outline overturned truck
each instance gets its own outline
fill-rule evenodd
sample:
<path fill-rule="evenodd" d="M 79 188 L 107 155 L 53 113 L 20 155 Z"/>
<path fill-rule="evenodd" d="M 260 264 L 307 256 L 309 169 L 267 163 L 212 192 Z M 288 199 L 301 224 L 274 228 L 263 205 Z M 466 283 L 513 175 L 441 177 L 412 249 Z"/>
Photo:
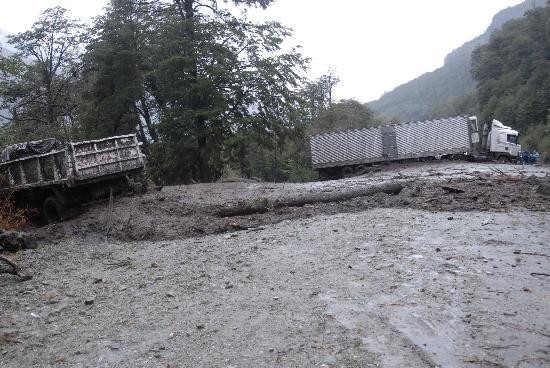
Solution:
<path fill-rule="evenodd" d="M 56 222 L 72 216 L 79 204 L 124 191 L 128 189 L 139 192 L 145 189 L 144 171 L 145 167 L 145 158 L 140 149 L 140 143 L 134 134 L 80 142 L 63 142 L 53 139 L 16 144 L 6 147 L 2 152 L 0 160 L 0 195 L 10 197 L 18 207 L 36 211 L 45 223 Z"/>
<path fill-rule="evenodd" d="M 322 179 L 345 177 L 364 174 L 372 169 L 373 165 L 380 163 L 413 160 L 428 160 L 437 158 L 466 159 L 494 159 L 504 162 L 513 162 L 517 160 L 521 151 L 518 139 L 519 133 L 496 120 L 480 126 L 476 117 L 459 116 L 449 118 L 384 126 L 321 134 L 310 137 L 312 167 L 318 171 Z"/>

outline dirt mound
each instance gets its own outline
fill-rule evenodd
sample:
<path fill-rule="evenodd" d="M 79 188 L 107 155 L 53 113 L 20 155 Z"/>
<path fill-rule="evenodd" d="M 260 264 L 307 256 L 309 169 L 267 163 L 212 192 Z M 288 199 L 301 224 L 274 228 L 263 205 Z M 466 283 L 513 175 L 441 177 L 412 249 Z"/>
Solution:
<path fill-rule="evenodd" d="M 39 236 L 46 239 L 58 239 L 68 237 L 75 237 L 87 239 L 99 239 L 112 238 L 123 241 L 146 240 L 165 240 L 251 229 L 285 220 L 328 214 L 363 211 L 370 208 L 410 208 L 434 211 L 464 211 L 485 210 L 508 211 L 512 206 L 538 211 L 549 211 L 550 207 L 547 195 L 548 178 L 542 178 L 500 175 L 496 176 L 480 175 L 471 178 L 417 179 L 407 177 L 392 179 L 392 183 L 398 183 L 405 188 L 397 195 L 378 193 L 371 196 L 359 197 L 333 203 L 313 203 L 290 207 L 280 206 L 261 213 L 251 213 L 244 216 L 223 217 L 219 216 L 222 209 L 244 203 L 268 203 L 273 200 L 279 203 L 287 198 L 319 196 L 319 191 L 332 196 L 355 190 L 360 186 L 355 182 L 336 181 L 320 189 L 307 184 L 237 183 L 221 183 L 166 187 L 161 191 L 154 191 L 138 196 L 116 198 L 111 206 L 106 202 L 82 208 L 81 216 L 69 221 L 38 229 Z M 360 185 L 369 186 L 373 183 L 364 183 Z"/>

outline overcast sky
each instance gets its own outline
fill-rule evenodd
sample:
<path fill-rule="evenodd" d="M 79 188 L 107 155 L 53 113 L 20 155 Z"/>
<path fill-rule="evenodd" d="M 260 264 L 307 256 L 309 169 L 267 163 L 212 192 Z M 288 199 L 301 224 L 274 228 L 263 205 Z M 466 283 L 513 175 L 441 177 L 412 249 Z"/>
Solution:
<path fill-rule="evenodd" d="M 331 68 L 341 80 L 334 93 L 336 98 L 353 98 L 366 102 L 376 99 L 385 92 L 426 72 L 432 71 L 442 65 L 446 54 L 484 31 L 490 23 L 493 15 L 500 10 L 524 2 L 520 0 L 414 0 L 278 0 L 265 11 L 254 11 L 250 15 L 256 19 L 278 21 L 295 30 L 294 43 L 302 46 L 304 55 L 312 59 L 310 74 L 313 79 Z M 0 0 L 2 11 L 0 15 L 0 30 L 9 33 L 16 33 L 28 29 L 44 9 L 58 5 L 69 9 L 71 16 L 87 20 L 101 12 L 107 0 Z"/>

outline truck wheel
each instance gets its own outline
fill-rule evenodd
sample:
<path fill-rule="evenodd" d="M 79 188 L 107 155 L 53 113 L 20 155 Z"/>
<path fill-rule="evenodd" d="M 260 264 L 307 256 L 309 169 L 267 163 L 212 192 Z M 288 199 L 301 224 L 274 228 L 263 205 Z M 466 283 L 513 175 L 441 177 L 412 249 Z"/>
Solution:
<path fill-rule="evenodd" d="M 348 166 L 342 169 L 342 177 L 345 178 L 349 178 L 353 176 L 354 174 L 353 168 Z"/>
<path fill-rule="evenodd" d="M 318 171 L 319 175 L 319 180 L 323 181 L 330 180 L 333 178 L 329 171 L 321 169 Z"/>
<path fill-rule="evenodd" d="M 497 160 L 500 163 L 509 163 L 510 161 L 508 157 L 503 155 L 502 155 L 498 157 Z"/>
<path fill-rule="evenodd" d="M 137 174 L 130 177 L 128 176 L 126 177 L 129 190 L 135 194 L 142 195 L 140 194 L 145 194 L 147 191 L 147 182 L 146 177 L 142 174 Z"/>
<path fill-rule="evenodd" d="M 60 222 L 62 214 L 63 208 L 61 204 L 58 199 L 54 196 L 50 196 L 45 199 L 43 203 L 42 210 L 42 219 L 45 224 L 50 224 Z"/>
<path fill-rule="evenodd" d="M 367 166 L 363 165 L 358 165 L 355 169 L 355 174 L 358 175 L 363 175 L 370 171 L 369 170 Z"/>

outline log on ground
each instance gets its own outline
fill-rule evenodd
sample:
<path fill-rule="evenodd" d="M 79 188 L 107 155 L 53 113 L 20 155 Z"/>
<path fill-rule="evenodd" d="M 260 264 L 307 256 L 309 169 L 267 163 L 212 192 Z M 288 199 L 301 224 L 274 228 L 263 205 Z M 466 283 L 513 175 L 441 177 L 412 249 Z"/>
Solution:
<path fill-rule="evenodd" d="M 19 268 L 16 263 L 7 257 L 3 256 L 0 256 L 0 264 L 5 264 L 10 268 L 7 270 L 0 270 L 0 274 L 1 273 L 11 274 L 19 277 L 23 280 L 28 280 L 32 278 L 32 276 L 23 274 L 21 273 Z"/>
<path fill-rule="evenodd" d="M 242 216 L 254 214 L 264 213 L 272 209 L 287 207 L 300 207 L 308 204 L 341 202 L 360 197 L 370 196 L 378 193 L 395 194 L 399 194 L 404 187 L 400 184 L 385 184 L 359 188 L 348 189 L 348 190 L 329 193 L 320 192 L 316 193 L 310 193 L 296 197 L 292 197 L 274 200 L 272 201 L 265 198 L 245 202 L 241 202 L 236 205 L 219 209 L 216 214 L 220 217 L 227 217 Z"/>

